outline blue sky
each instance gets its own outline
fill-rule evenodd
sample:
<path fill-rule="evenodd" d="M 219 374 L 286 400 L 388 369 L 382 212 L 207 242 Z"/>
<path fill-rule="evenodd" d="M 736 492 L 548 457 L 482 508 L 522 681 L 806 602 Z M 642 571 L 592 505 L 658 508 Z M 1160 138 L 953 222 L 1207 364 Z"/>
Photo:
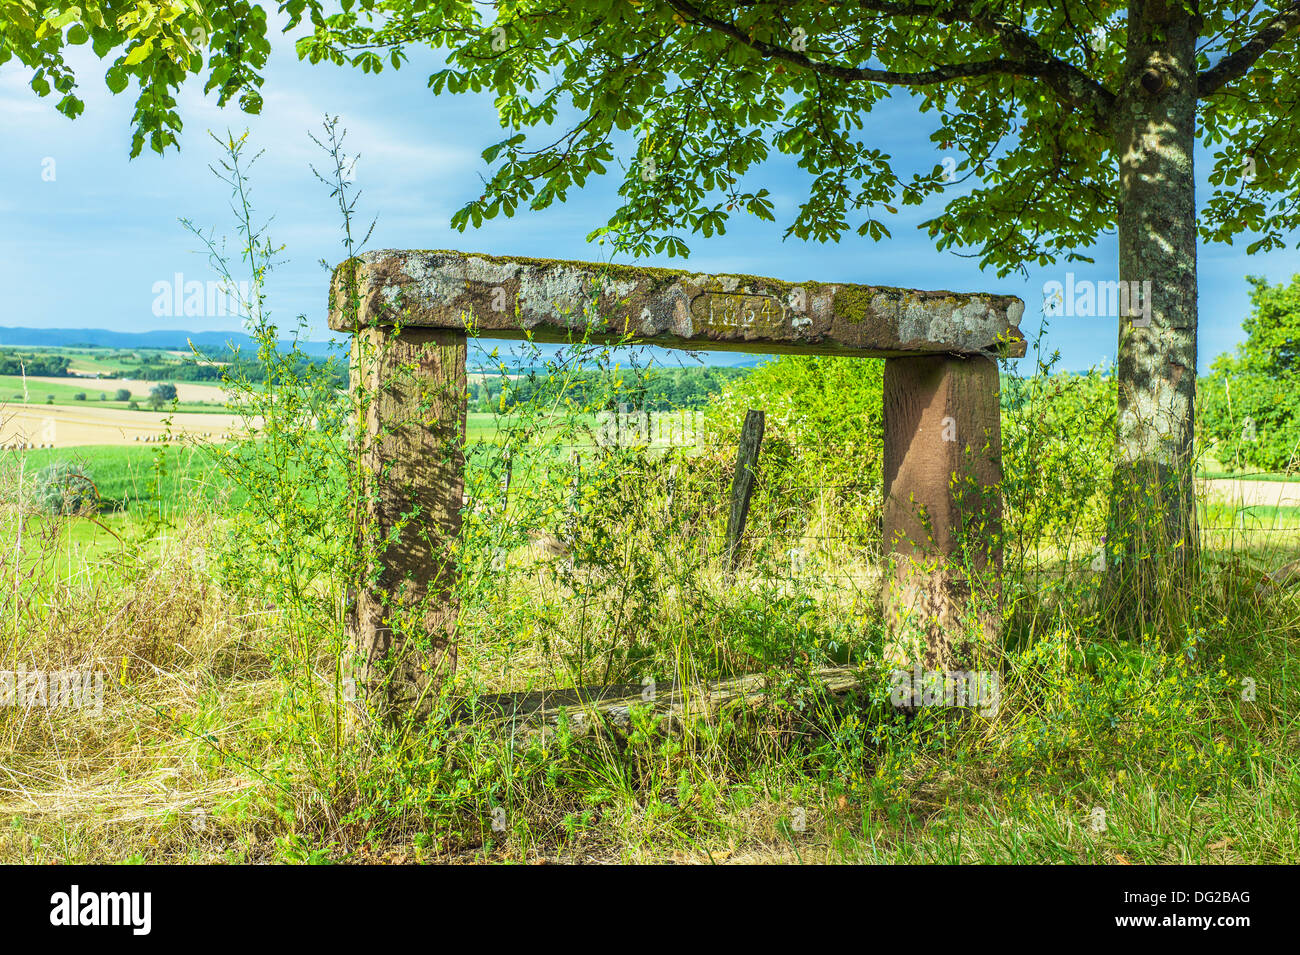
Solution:
<path fill-rule="evenodd" d="M 129 159 L 131 95 L 111 96 L 102 83 L 103 68 L 82 47 L 79 74 L 87 112 L 71 122 L 26 88 L 27 73 L 12 62 L 0 67 L 0 173 L 10 187 L 0 194 L 0 278 L 5 289 L 0 326 L 91 327 L 129 331 L 235 329 L 235 318 L 155 315 L 155 284 L 181 273 L 187 281 L 215 279 L 196 240 L 180 227 L 179 217 L 233 236 L 227 192 L 207 168 L 222 155 L 206 132 L 249 129 L 253 143 L 266 152 L 254 168 L 253 199 L 288 258 L 269 283 L 270 305 L 282 327 L 302 313 L 320 338 L 325 336 L 326 275 L 318 261 L 341 259 L 337 212 L 307 166 L 325 158 L 308 138 L 327 112 L 341 117 L 350 150 L 360 154 L 357 170 L 363 216 L 379 220 L 370 247 L 456 249 L 605 261 L 609 253 L 584 239 L 615 207 L 617 180 L 608 177 L 573 193 L 564 206 L 485 223 L 481 229 L 458 234 L 448 226 L 452 213 L 477 193 L 487 171 L 478 154 L 501 136 L 490 96 L 435 96 L 425 87 L 433 56 L 415 56 L 409 66 L 375 76 L 348 69 L 300 63 L 287 43 L 277 44 L 266 76 L 264 112 L 257 118 L 217 106 L 196 84 L 183 90 L 180 111 L 185 124 L 181 151 Z M 715 272 L 740 271 L 777 277 L 1014 294 L 1026 300 L 1025 333 L 1033 337 L 1042 317 L 1042 286 L 1072 270 L 1078 280 L 1108 281 L 1116 276 L 1116 244 L 1110 235 L 1094 253 L 1097 263 L 1030 270 L 1028 279 L 980 271 L 975 260 L 938 252 L 916 225 L 939 208 L 939 197 L 887 220 L 894 238 L 875 243 L 852 235 L 833 245 L 781 239 L 806 183 L 792 161 L 772 161 L 761 174 L 776 203 L 777 224 L 734 219 L 726 236 L 692 239 L 689 268 Z M 1300 268 L 1293 248 L 1246 257 L 1244 245 L 1202 247 L 1200 261 L 1200 369 L 1241 339 L 1240 321 L 1248 312 L 1246 273 L 1284 282 Z M 868 116 L 864 139 L 892 154 L 900 169 L 928 169 L 944 158 L 928 140 L 930 125 L 904 97 Z M 1061 352 L 1063 367 L 1079 369 L 1111 360 L 1115 350 L 1116 318 L 1056 317 L 1043 341 Z M 687 267 L 666 257 L 652 264 Z"/>

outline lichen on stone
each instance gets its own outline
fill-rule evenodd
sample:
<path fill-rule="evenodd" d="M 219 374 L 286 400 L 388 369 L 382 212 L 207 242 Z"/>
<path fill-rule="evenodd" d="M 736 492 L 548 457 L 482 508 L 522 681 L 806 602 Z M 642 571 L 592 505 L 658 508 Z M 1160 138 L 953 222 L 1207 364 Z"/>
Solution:
<path fill-rule="evenodd" d="M 856 324 L 860 324 L 872 313 L 871 300 L 874 290 L 868 287 L 847 285 L 841 285 L 835 289 L 833 301 L 835 316 Z"/>

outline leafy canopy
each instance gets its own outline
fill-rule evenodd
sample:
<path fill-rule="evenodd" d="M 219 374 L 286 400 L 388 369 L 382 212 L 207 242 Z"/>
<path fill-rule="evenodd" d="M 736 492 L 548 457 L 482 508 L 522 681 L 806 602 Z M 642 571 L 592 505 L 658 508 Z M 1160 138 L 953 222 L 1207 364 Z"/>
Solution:
<path fill-rule="evenodd" d="M 205 92 L 217 91 L 220 106 L 234 100 L 248 113 L 260 112 L 262 72 L 270 51 L 265 9 L 242 0 L 214 4 L 192 0 L 127 2 L 90 0 L 76 5 L 28 0 L 0 0 L 0 65 L 14 59 L 33 70 L 28 84 L 40 97 L 61 94 L 55 108 L 72 119 L 84 112 L 69 48 L 89 44 L 98 59 L 110 61 L 103 81 L 114 95 L 122 92 L 135 81 L 136 92 L 131 157 L 139 155 L 147 139 L 154 152 L 163 153 L 168 146 L 179 146 L 178 137 L 183 125 L 174 95 L 188 76 L 206 72 Z"/>
<path fill-rule="evenodd" d="M 460 229 L 521 207 L 544 208 L 618 165 L 622 203 L 596 233 L 635 253 L 687 254 L 687 236 L 720 234 L 741 213 L 772 221 L 775 202 L 756 176 L 758 164 L 777 155 L 792 156 L 809 180 L 787 234 L 829 242 L 852 231 L 874 239 L 889 236 L 888 217 L 965 182 L 923 226 L 941 249 L 967 248 L 1002 275 L 1025 264 L 1088 258 L 1079 252 L 1116 225 L 1118 159 L 1112 146 L 1112 121 L 1150 62 L 1129 35 L 1127 4 L 1108 2 L 750 0 L 739 5 L 699 0 L 588 0 L 573 4 L 520 0 L 483 4 L 460 0 L 341 0 L 336 8 L 314 0 L 285 0 L 278 9 L 301 57 L 375 71 L 404 64 L 413 45 L 441 51 L 444 64 L 428 78 L 432 92 L 491 91 L 506 135 L 483 153 L 492 170 L 482 192 L 453 217 Z M 0 62 L 14 55 L 32 68 L 36 93 L 61 92 L 60 110 L 74 117 L 81 109 L 65 47 L 91 41 L 99 58 L 113 58 L 105 79 L 114 92 L 138 84 L 133 156 L 147 137 L 155 151 L 174 144 L 181 125 L 172 94 L 188 74 L 207 72 L 205 88 L 256 113 L 268 49 L 266 12 L 245 2 L 93 3 L 72 7 L 21 0 L 0 0 Z M 1203 239 L 1220 241 L 1255 232 L 1249 251 L 1279 247 L 1300 221 L 1296 192 L 1298 84 L 1294 63 L 1300 2 L 1202 4 L 1198 51 L 1199 135 L 1214 151 L 1213 188 L 1198 216 Z M 906 90 L 932 120 L 931 141 L 952 161 L 911 173 L 897 168 L 889 151 L 899 143 L 896 130 L 871 119 L 874 108 L 898 90 Z"/>

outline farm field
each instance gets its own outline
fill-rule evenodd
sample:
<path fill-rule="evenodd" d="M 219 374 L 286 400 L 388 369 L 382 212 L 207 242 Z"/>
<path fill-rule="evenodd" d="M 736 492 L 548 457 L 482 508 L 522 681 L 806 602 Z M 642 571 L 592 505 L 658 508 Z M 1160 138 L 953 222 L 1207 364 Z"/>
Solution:
<path fill-rule="evenodd" d="M 105 394 L 109 403 L 118 389 L 124 388 L 132 392 L 132 399 L 143 404 L 147 401 L 150 389 L 159 382 L 128 378 L 116 378 L 29 376 L 26 380 L 31 401 L 44 401 L 47 394 L 55 394 L 57 399 L 78 393 L 86 393 L 88 401 L 98 401 L 98 394 Z M 174 382 L 180 404 L 210 404 L 221 408 L 226 402 L 225 391 L 218 385 L 180 381 Z M 21 393 L 23 379 L 16 376 L 0 376 L 0 394 L 6 394 L 12 401 Z"/>
<path fill-rule="evenodd" d="M 1204 495 L 1211 500 L 1232 502 L 1246 507 L 1294 507 L 1300 504 L 1300 481 L 1260 480 L 1252 478 L 1215 478 L 1200 480 L 1199 486 Z"/>
<path fill-rule="evenodd" d="M 85 379 L 49 377 L 42 378 L 28 377 L 25 386 L 22 378 L 17 376 L 0 376 L 0 406 L 96 408 L 120 411 L 135 410 L 130 407 L 133 402 L 142 410 L 149 408 L 149 389 L 158 382 L 137 381 L 121 382 L 110 379 Z M 221 389 L 206 385 L 177 386 L 178 392 L 191 396 L 177 402 L 175 410 L 192 413 L 219 413 L 224 410 L 225 400 Z M 115 397 L 118 387 L 125 387 L 133 393 L 131 399 L 119 401 Z"/>
<path fill-rule="evenodd" d="M 164 445 L 103 445 L 8 452 L 3 464 L 10 473 L 19 468 L 30 478 L 56 463 L 71 465 L 92 477 L 103 511 L 113 514 L 138 514 L 142 508 L 154 513 L 204 502 L 221 501 L 230 505 L 229 489 L 221 479 L 216 461 L 220 444 L 173 443 Z M 91 521 L 73 520 L 68 523 L 75 528 Z"/>
<path fill-rule="evenodd" d="M 242 426 L 239 416 L 218 413 L 132 411 L 124 408 L 101 407 L 89 402 L 67 405 L 19 405 L 0 403 L 0 447 L 22 444 L 37 446 L 71 447 L 160 441 L 168 432 L 177 438 L 191 437 L 217 438 Z"/>

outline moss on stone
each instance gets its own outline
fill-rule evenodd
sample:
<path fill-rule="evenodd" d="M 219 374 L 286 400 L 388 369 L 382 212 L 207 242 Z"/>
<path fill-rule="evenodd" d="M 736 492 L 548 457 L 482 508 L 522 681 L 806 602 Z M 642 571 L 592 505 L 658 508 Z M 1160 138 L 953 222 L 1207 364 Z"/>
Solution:
<path fill-rule="evenodd" d="M 341 293 L 346 286 L 346 276 L 350 267 L 352 275 L 358 283 L 361 281 L 362 271 L 365 267 L 365 262 L 360 257 L 354 257 L 345 260 L 335 267 L 332 273 L 328 288 L 327 316 L 332 316 L 336 314 L 340 305 L 346 308 L 348 304 L 340 302 Z M 360 290 L 358 286 L 358 295 Z"/>
<path fill-rule="evenodd" d="M 833 300 L 833 308 L 835 315 L 855 324 L 861 324 L 871 313 L 871 299 L 880 291 L 869 287 L 850 285 L 842 285 L 837 288 Z"/>

